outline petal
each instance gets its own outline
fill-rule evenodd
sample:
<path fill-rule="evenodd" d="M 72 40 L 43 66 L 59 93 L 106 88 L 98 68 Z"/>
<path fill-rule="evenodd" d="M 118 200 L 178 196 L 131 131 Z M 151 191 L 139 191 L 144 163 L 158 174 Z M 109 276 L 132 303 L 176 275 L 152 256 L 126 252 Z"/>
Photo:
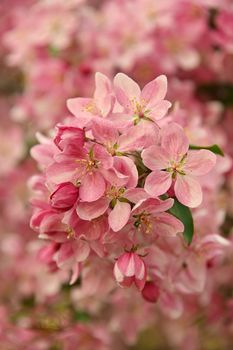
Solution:
<path fill-rule="evenodd" d="M 191 175 L 199 176 L 207 174 L 214 166 L 216 162 L 216 156 L 213 152 L 206 150 L 196 150 L 198 151 L 193 150 L 188 152 L 185 165 L 182 169 L 187 173 Z"/>
<path fill-rule="evenodd" d="M 150 196 L 149 195 L 143 188 L 133 188 L 126 190 L 126 192 L 124 194 L 125 199 L 126 198 L 131 202 L 136 204 L 137 203 L 142 200 L 146 199 Z"/>
<path fill-rule="evenodd" d="M 82 201 L 89 202 L 95 201 L 101 197 L 104 193 L 105 189 L 105 181 L 102 175 L 98 172 L 89 172 L 84 178 L 81 184 L 79 192 L 80 198 Z"/>
<path fill-rule="evenodd" d="M 58 267 L 62 269 L 63 268 L 69 267 L 73 262 L 74 258 L 74 252 L 72 246 L 70 242 L 68 242 L 62 244 L 58 252 L 54 255 L 54 259 L 56 262 Z"/>
<path fill-rule="evenodd" d="M 155 225 L 155 233 L 159 234 L 160 235 L 170 236 L 174 236 L 178 233 L 180 233 L 184 231 L 184 226 L 182 222 L 172 215 L 168 213 L 162 213 L 158 215 L 156 215 L 154 223 Z"/>
<path fill-rule="evenodd" d="M 105 144 L 111 143 L 109 144 L 113 145 L 117 142 L 118 136 L 119 135 L 117 130 L 112 121 L 107 120 L 103 118 L 97 118 L 93 120 L 91 124 L 91 128 L 93 135 L 96 140 Z"/>
<path fill-rule="evenodd" d="M 167 192 L 167 190 L 171 187 L 172 181 L 171 174 L 167 172 L 163 171 L 155 170 L 153 172 L 148 175 L 146 179 L 144 188 L 151 196 L 156 197 L 163 194 Z"/>
<path fill-rule="evenodd" d="M 155 126 L 148 122 L 144 123 L 141 122 L 137 125 L 132 127 L 120 136 L 118 142 L 119 145 L 118 150 L 121 152 L 133 151 L 142 149 L 147 147 L 153 144 L 157 141 L 158 137 L 158 128 L 154 127 Z"/>
<path fill-rule="evenodd" d="M 114 208 L 109 215 L 108 220 L 109 220 L 109 224 L 113 231 L 116 232 L 117 232 L 123 228 L 127 223 L 129 219 L 131 211 L 131 207 L 129 203 L 121 202 L 118 200 Z"/>
<path fill-rule="evenodd" d="M 167 79 L 165 75 L 160 75 L 155 79 L 147 84 L 143 89 L 141 95 L 141 99 L 146 101 L 148 107 L 151 106 L 155 105 L 156 103 L 164 98 L 167 92 Z"/>
<path fill-rule="evenodd" d="M 94 95 L 94 99 L 98 108 L 101 112 L 102 115 L 105 116 L 111 111 L 113 104 L 114 101 L 113 96 L 111 93 L 112 92 L 111 83 L 107 76 L 99 72 L 97 72 L 95 76 L 95 79 L 96 87 Z"/>
<path fill-rule="evenodd" d="M 125 252 L 120 256 L 115 264 L 121 273 L 123 275 L 128 277 L 133 276 L 135 272 L 134 268 L 134 264 L 133 253 Z M 127 272 L 128 270 L 128 274 Z M 119 275 L 119 272 L 118 273 Z"/>
<path fill-rule="evenodd" d="M 175 184 L 174 188 L 175 194 L 180 203 L 192 208 L 196 207 L 200 205 L 202 201 L 202 190 L 200 185 L 198 181 L 187 175 L 186 176 L 178 175 Z"/>
<path fill-rule="evenodd" d="M 132 210 L 132 213 L 136 214 L 137 213 L 141 213 L 139 212 L 145 211 L 149 213 L 154 214 L 160 213 L 166 211 L 172 207 L 174 203 L 174 199 L 170 198 L 169 198 L 165 200 L 161 200 L 157 198 L 150 198 L 143 200 L 136 204 Z"/>
<path fill-rule="evenodd" d="M 157 170 L 164 169 L 165 169 L 169 167 L 169 155 L 166 150 L 158 146 L 154 145 L 142 151 L 142 154 L 141 154 L 143 162 L 149 169 L 154 170 L 159 169 Z"/>
<path fill-rule="evenodd" d="M 171 123 L 161 129 L 161 146 L 169 153 L 171 161 L 172 160 L 178 161 L 187 153 L 189 146 L 189 141 L 182 127 L 175 123 Z"/>
<path fill-rule="evenodd" d="M 123 272 L 122 274 L 121 270 L 118 265 L 118 261 L 117 261 L 114 266 L 114 274 L 116 281 L 120 283 L 121 282 L 123 281 L 124 277 Z"/>
<path fill-rule="evenodd" d="M 135 275 L 135 264 L 134 255 L 135 255 L 134 253 L 130 253 L 130 256 L 127 267 L 125 271 L 125 275 L 126 277 L 130 277 Z"/>
<path fill-rule="evenodd" d="M 123 156 L 119 157 L 115 156 L 114 159 L 114 168 L 117 172 L 117 174 L 121 174 L 121 175 L 125 176 L 125 186 L 130 188 L 131 187 L 133 188 L 137 186 L 138 178 L 138 172 L 136 166 L 133 161 L 133 160 L 127 157 Z M 124 178 L 122 177 L 121 177 L 122 179 Z"/>
<path fill-rule="evenodd" d="M 130 100 L 138 100 L 140 99 L 140 95 L 141 93 L 139 85 L 133 80 L 126 75 L 122 73 L 119 73 L 115 76 L 114 81 L 114 85 L 115 89 L 116 97 L 119 103 L 126 109 L 131 110 L 132 108 Z"/>
<path fill-rule="evenodd" d="M 80 265 L 78 262 L 77 265 L 76 263 L 72 269 L 72 272 L 70 280 L 69 285 L 73 285 L 77 280 L 79 276 L 80 272 Z"/>
<path fill-rule="evenodd" d="M 46 177 L 47 175 L 48 180 L 56 184 L 60 184 L 60 183 L 72 181 L 75 172 L 76 166 L 75 162 L 71 163 L 71 162 L 67 163 L 54 163 L 47 168 Z"/>
<path fill-rule="evenodd" d="M 109 199 L 105 198 L 106 197 L 101 197 L 101 198 L 95 201 L 91 202 L 79 202 L 79 203 L 76 210 L 79 217 L 84 220 L 89 220 L 89 221 L 103 215 L 108 208 L 109 204 Z"/>
<path fill-rule="evenodd" d="M 171 106 L 171 104 L 170 102 L 166 100 L 161 100 L 163 101 L 158 102 L 155 106 L 150 108 L 149 116 L 153 121 L 159 120 L 165 116 L 168 110 Z"/>
<path fill-rule="evenodd" d="M 141 257 L 140 257 L 136 254 L 134 254 L 133 257 L 134 257 L 135 273 L 135 277 L 140 280 L 144 279 L 146 274 L 146 267 L 144 262 Z"/>
<path fill-rule="evenodd" d="M 76 243 L 74 247 L 75 257 L 75 258 L 77 262 L 81 262 L 87 259 L 88 255 L 89 257 L 90 249 L 89 245 L 86 241 L 82 240 L 79 240 L 74 243 Z"/>
<path fill-rule="evenodd" d="M 93 115 L 98 115 L 98 111 L 95 105 L 95 103 L 93 99 L 89 98 L 72 98 L 67 100 L 67 107 L 70 112 L 76 117 L 78 121 L 79 127 L 83 127 L 92 119 Z"/>

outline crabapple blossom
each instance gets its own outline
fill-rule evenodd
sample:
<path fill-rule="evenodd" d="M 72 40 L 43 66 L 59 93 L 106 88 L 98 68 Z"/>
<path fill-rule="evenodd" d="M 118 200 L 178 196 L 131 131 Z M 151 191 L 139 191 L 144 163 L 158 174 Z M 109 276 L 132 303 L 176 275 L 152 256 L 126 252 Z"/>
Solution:
<path fill-rule="evenodd" d="M 124 113 L 124 118 L 128 116 L 128 119 L 132 121 L 134 124 L 138 124 L 142 120 L 150 120 L 155 122 L 165 116 L 171 104 L 168 100 L 164 100 L 167 90 L 167 80 L 166 76 L 162 75 L 158 77 L 146 85 L 141 92 L 139 85 L 129 77 L 122 73 L 118 73 L 114 79 L 114 86 L 115 90 L 116 98 L 118 102 L 123 108 Z"/>
<path fill-rule="evenodd" d="M 166 193 L 171 187 L 173 184 L 175 194 L 178 200 L 183 204 L 190 207 L 196 207 L 202 203 L 202 192 L 201 187 L 195 177 L 205 175 L 214 167 L 216 160 L 216 156 L 209 150 L 189 151 L 189 142 L 187 137 L 182 129 L 179 125 L 172 123 L 161 129 L 160 134 L 160 145 L 153 145 L 142 151 L 142 158 L 145 165 L 153 171 L 148 176 L 145 183 L 145 190 L 152 196 L 156 197 Z"/>

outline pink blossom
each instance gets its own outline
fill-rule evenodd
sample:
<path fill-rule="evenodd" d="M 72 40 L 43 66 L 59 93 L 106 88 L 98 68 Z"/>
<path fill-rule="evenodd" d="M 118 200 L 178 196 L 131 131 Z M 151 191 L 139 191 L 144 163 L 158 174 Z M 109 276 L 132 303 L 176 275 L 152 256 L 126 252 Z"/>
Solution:
<path fill-rule="evenodd" d="M 202 192 L 201 187 L 195 177 L 205 175 L 214 167 L 216 160 L 216 155 L 207 150 L 189 151 L 189 142 L 182 128 L 178 125 L 174 123 L 164 127 L 161 131 L 161 145 L 157 146 L 158 145 L 151 146 L 142 152 L 142 157 L 144 164 L 153 171 L 148 176 L 145 183 L 145 190 L 151 195 L 156 197 L 167 192 L 173 183 L 176 197 L 181 203 L 190 207 L 197 207 L 202 201 Z"/>
<path fill-rule="evenodd" d="M 173 200 L 171 198 L 163 201 L 153 198 L 147 198 L 149 199 L 142 200 L 133 208 L 132 213 L 132 223 L 138 230 L 144 234 L 162 235 L 174 236 L 178 233 L 184 231 L 184 227 L 181 221 L 176 218 L 172 215 L 166 212 L 167 210 L 171 208 L 173 204 Z"/>
<path fill-rule="evenodd" d="M 71 113 L 75 115 L 78 119 L 78 122 L 81 127 L 85 126 L 95 117 L 102 117 L 106 118 L 112 110 L 114 101 L 114 96 L 112 92 L 111 82 L 105 75 L 100 73 L 96 73 L 95 78 L 96 87 L 93 98 L 80 98 L 80 97 L 67 100 L 67 106 Z"/>
<path fill-rule="evenodd" d="M 113 162 L 112 158 L 105 149 L 104 147 L 95 144 L 88 147 L 79 148 L 71 144 L 66 147 L 62 152 L 56 156 L 56 161 L 48 167 L 47 172 L 48 179 L 52 182 L 57 184 L 68 181 L 72 182 L 77 186 L 79 186 L 79 197 L 84 201 L 94 201 L 100 198 L 103 194 L 106 188 L 106 182 L 104 176 L 104 170 L 111 168 Z"/>
<path fill-rule="evenodd" d="M 167 81 L 166 77 L 162 75 L 158 77 L 146 85 L 141 92 L 139 85 L 129 77 L 122 73 L 118 73 L 114 79 L 114 84 L 116 96 L 118 103 L 123 107 L 124 115 L 135 124 L 137 124 L 142 120 L 148 120 L 156 122 L 158 120 L 164 117 L 168 110 L 171 105 L 167 100 L 164 100 L 167 90 Z"/>

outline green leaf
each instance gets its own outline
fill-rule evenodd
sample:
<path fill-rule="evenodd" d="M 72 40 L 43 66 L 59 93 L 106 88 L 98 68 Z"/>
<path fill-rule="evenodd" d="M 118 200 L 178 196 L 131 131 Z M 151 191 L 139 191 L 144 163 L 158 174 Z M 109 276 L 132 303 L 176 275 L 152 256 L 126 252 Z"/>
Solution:
<path fill-rule="evenodd" d="M 204 149 L 208 150 L 218 155 L 223 156 L 224 156 L 224 153 L 220 147 L 216 144 L 209 146 L 201 146 L 191 145 L 190 144 L 189 149 L 193 150 L 197 150 Z"/>
<path fill-rule="evenodd" d="M 184 225 L 184 230 L 183 235 L 185 240 L 188 244 L 189 245 L 191 244 L 194 232 L 194 226 L 192 214 L 189 208 L 182 204 L 178 201 L 175 198 L 173 207 L 169 210 L 169 212 L 180 220 Z"/>

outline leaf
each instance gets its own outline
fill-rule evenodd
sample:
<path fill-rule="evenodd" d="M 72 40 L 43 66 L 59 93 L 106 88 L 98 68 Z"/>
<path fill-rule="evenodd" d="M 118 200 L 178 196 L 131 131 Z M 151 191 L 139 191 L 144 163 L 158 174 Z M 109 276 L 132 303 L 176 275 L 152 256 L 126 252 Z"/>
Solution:
<path fill-rule="evenodd" d="M 208 150 L 216 154 L 224 157 L 224 153 L 220 147 L 216 144 L 209 146 L 201 146 L 191 145 L 190 144 L 189 149 L 193 150 L 197 150 L 204 149 Z"/>
<path fill-rule="evenodd" d="M 192 214 L 189 208 L 181 203 L 175 199 L 174 198 L 174 203 L 173 207 L 169 210 L 169 212 L 179 219 L 184 225 L 184 230 L 183 234 L 184 238 L 188 245 L 190 245 L 191 244 L 194 232 L 194 226 Z"/>

